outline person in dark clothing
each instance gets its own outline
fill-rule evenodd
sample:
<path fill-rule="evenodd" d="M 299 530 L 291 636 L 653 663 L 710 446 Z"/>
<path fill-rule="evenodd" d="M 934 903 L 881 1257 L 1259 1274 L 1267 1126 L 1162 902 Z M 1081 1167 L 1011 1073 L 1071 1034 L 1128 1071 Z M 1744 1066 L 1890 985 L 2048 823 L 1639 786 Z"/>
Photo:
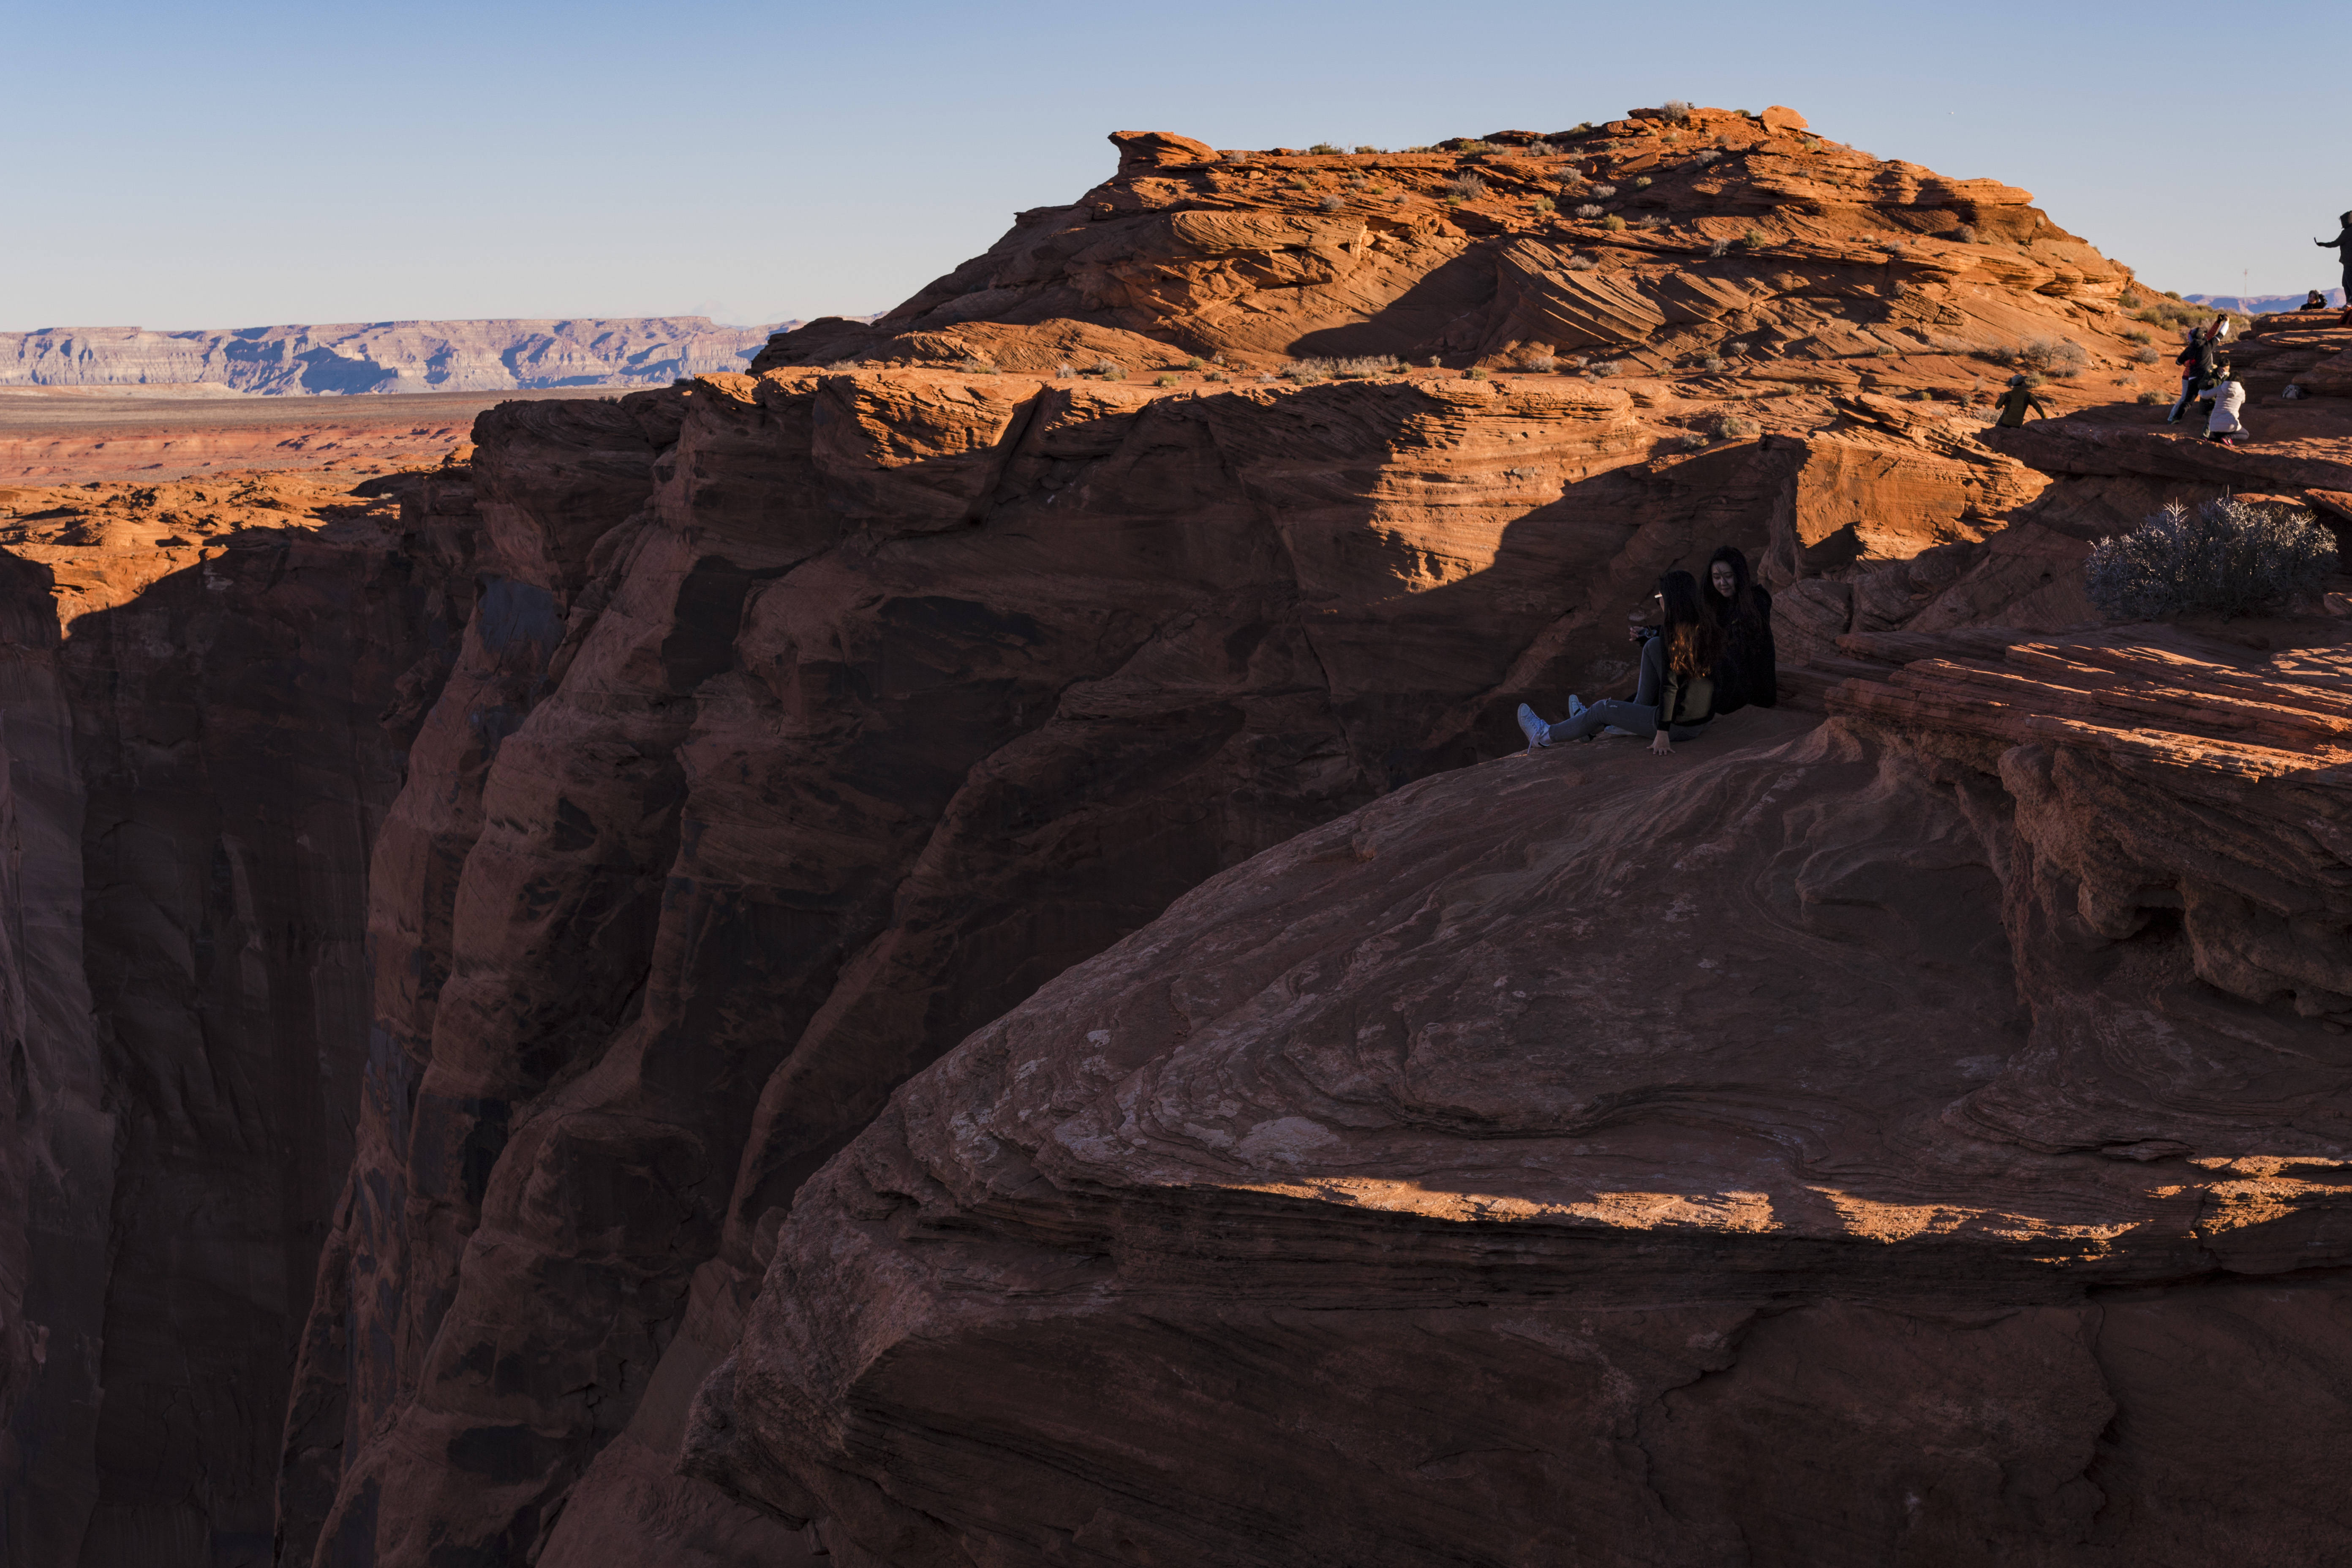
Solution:
<path fill-rule="evenodd" d="M 1777 658 L 1771 628 L 1771 597 L 1767 590 L 1753 582 L 1746 557 L 1738 549 L 1726 543 L 1711 558 L 1703 591 L 1706 605 L 1725 636 L 1725 655 L 1717 672 L 1714 711 L 1722 715 L 1748 704 L 1768 708 L 1777 705 Z"/>
<path fill-rule="evenodd" d="M 1714 715 L 1712 673 L 1722 657 L 1722 635 L 1702 598 L 1696 579 L 1685 571 L 1672 571 L 1660 577 L 1654 600 L 1663 614 L 1659 632 L 1644 640 L 1637 691 L 1632 700 L 1603 700 L 1587 706 L 1571 694 L 1570 718 L 1555 725 L 1545 722 L 1526 703 L 1518 706 L 1516 716 L 1531 752 L 1564 740 L 1589 740 L 1612 725 L 1637 735 L 1651 735 L 1653 754 L 1670 752 L 1674 742 L 1697 738 Z"/>
<path fill-rule="evenodd" d="M 2308 290 L 2305 301 L 2298 308 L 2298 311 L 2318 311 L 2331 309 L 2325 295 L 2321 290 Z"/>
<path fill-rule="evenodd" d="M 2050 418 L 2049 411 L 2033 395 L 2025 375 L 2020 374 L 2011 377 L 2007 390 L 1996 402 L 2000 414 L 1997 423 L 2000 427 L 2021 428 L 2029 406 L 2042 417 Z"/>
<path fill-rule="evenodd" d="M 2219 317 L 2205 329 L 2191 329 L 2181 353 L 2175 360 L 2182 368 L 2181 393 L 2168 415 L 2166 423 L 2178 422 L 2187 405 L 2213 383 L 2221 348 L 2221 338 L 2228 321 L 2226 317 Z"/>
<path fill-rule="evenodd" d="M 2347 309 L 2352 309 L 2352 211 L 2339 215 L 2339 235 L 2334 239 L 2314 241 L 2318 247 L 2337 249 L 2344 270 L 2343 281 L 2346 292 Z"/>

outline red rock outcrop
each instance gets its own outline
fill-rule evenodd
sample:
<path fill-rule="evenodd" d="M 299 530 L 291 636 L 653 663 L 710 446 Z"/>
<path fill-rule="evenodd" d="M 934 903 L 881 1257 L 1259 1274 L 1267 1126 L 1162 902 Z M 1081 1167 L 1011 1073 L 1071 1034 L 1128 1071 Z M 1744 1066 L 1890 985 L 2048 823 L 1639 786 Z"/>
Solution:
<path fill-rule="evenodd" d="M 2226 1184 L 2143 1130 L 2204 1089 L 2138 1100 L 2084 1060 L 2102 1002 L 2202 971 L 2157 915 L 2058 913 L 2134 789 L 2156 791 L 2123 865 L 2207 910 L 2179 942 L 2284 976 L 2335 907 L 2263 884 L 2309 870 L 2167 861 L 2190 816 L 2273 824 L 2294 780 L 2140 781 L 2105 751 L 1942 723 L 1934 694 L 2088 616 L 2076 568 L 2092 537 L 2168 497 L 2215 487 L 2335 494 L 2326 398 L 2277 464 L 2155 437 L 2125 301 L 2129 279 L 2007 191 L 1817 143 L 1779 111 L 1628 121 L 1433 153 L 1226 156 L 1161 132 L 1119 133 L 1122 173 L 873 325 L 832 322 L 776 339 L 760 370 L 608 401 L 511 403 L 482 416 L 474 466 L 389 482 L 404 510 L 311 529 L 356 622 L 256 655 L 173 624 L 107 653 L 60 704 L 132 741 L 15 767 L 11 809 L 48 837 L 8 874 L 30 907 L 127 852 L 59 826 L 160 742 L 158 661 L 233 752 L 174 795 L 285 819 L 294 782 L 373 826 L 309 917 L 344 933 L 364 895 L 369 996 L 319 1009 L 316 1047 L 276 1080 L 281 1100 L 357 1121 L 323 1248 L 316 1160 L 296 1197 L 230 1159 L 218 1178 L 292 1214 L 272 1267 L 320 1259 L 284 1424 L 272 1555 L 282 1563 L 562 1567 L 852 1561 L 1304 1561 L 1597 1559 L 1628 1541 L 1668 1562 L 1803 1538 L 1770 1499 L 1955 1452 L 1914 1513 L 1874 1491 L 1827 1529 L 1848 1562 L 1980 1538 L 2051 1556 L 2101 1489 L 2118 1552 L 2196 1524 L 2161 1499 L 2178 1447 L 2104 1428 L 2198 1415 L 2128 1368 L 2179 1307 L 2216 1357 L 2245 1350 L 2220 1295 L 2170 1297 L 2106 1338 L 2084 1291 L 2165 1289 L 2202 1255 L 2162 1228 Z M 1459 772 L 1516 742 L 1509 709 L 1625 678 L 1624 610 L 1727 540 L 1765 563 L 1798 697 L 1882 709 L 1733 715 L 1716 744 L 1670 763 L 1600 750 Z M 47 519 L 7 542 L 35 609 L 81 537 L 117 541 L 74 582 L 142 628 L 242 536 L 186 531 L 158 486 Z M 165 1568 L 252 1551 L 247 1491 L 206 1514 L 173 1461 L 128 1476 L 177 1416 L 58 1473 L 125 1500 L 84 1568 Z M 2060 427 L 1985 437 L 1969 384 L 2040 336 L 2084 350 Z M 175 1027 L 204 1014 L 162 959 L 125 979 L 110 934 L 0 975 L 0 1022 L 53 974 L 92 974 Z M 287 673 L 373 701 L 408 744 L 399 790 L 343 714 L 288 716 L 258 785 L 251 710 Z M 2329 1027 L 2316 971 L 2310 1019 L 2242 991 L 2166 1039 Z M 136 1311 L 191 1269 L 167 1258 L 46 1319 L 98 1342 L 109 1288 Z M 295 577 L 230 578 L 215 608 L 266 627 Z M 1245 365 L 1408 350 L 1456 366 L 1345 365 L 1234 381 Z M 1655 931 L 1721 932 L 1713 967 L 1658 974 Z M 112 1179 L 178 1191 L 180 1146 L 156 1135 Z M 2036 668 L 2037 703 L 2076 722 L 2105 689 Z M 1807 1397 L 1864 1435 L 1759 1438 Z M 2229 1192 L 2315 1215 L 2301 1163 Z M 0 1394 L 41 1349 L 0 1295 Z M 240 1454 L 277 1409 L 224 1412 L 186 1400 Z M 1947 1377 L 1916 1410 L 1881 1397 L 1906 1364 Z M 250 1372 L 289 1328 L 255 1311 L 234 1352 Z M 1536 204 L 1573 174 L 1601 216 L 1562 221 Z M 2273 1321 L 2326 1397 L 2325 1335 Z M 2264 1268 L 2269 1232 L 2231 1240 L 2219 1269 Z M 1486 187 L 1448 210 L 1440 183 L 1474 172 Z M 1067 1036 L 1071 996 L 1117 1015 Z M 0 1293 L 28 1275 L 0 1229 Z M 367 587 L 409 560 L 415 593 Z"/>
<path fill-rule="evenodd" d="M 1747 1563 L 2332 1561 L 2352 1521 L 2331 1478 L 2352 1458 L 2352 1225 L 2347 1199 L 2352 801 L 2344 781 L 2352 650 L 2341 645 L 2261 661 L 2215 647 L 1957 643 L 1934 659 L 1914 637 L 1906 667 L 1848 684 L 1829 723 L 1741 713 L 1671 762 L 1630 743 L 1559 750 L 1426 779 L 1211 880 L 1144 931 L 1058 977 L 911 1084 L 793 1205 L 739 1351 L 709 1383 L 688 1446 L 691 1467 L 820 1530 L 845 1563 Z"/>

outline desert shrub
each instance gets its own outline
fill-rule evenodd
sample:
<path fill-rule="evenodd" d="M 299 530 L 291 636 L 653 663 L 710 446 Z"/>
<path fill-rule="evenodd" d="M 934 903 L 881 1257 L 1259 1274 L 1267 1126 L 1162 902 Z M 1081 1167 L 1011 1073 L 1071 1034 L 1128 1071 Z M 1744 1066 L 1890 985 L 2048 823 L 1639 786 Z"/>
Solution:
<path fill-rule="evenodd" d="M 1645 189 L 1651 186 L 1654 182 L 1650 176 L 1641 176 L 1634 179 L 1632 183 L 1633 187 L 1637 190 Z"/>
<path fill-rule="evenodd" d="M 2006 366 L 2015 363 L 2018 358 L 2018 350 L 2011 346 L 1996 344 L 1978 350 L 1978 356 L 1995 364 Z"/>
<path fill-rule="evenodd" d="M 1743 247 L 1751 249 L 1760 248 L 1766 242 L 1766 237 L 1760 230 L 1750 228 L 1741 234 L 1739 242 Z"/>
<path fill-rule="evenodd" d="M 1153 384 L 1158 387 L 1173 387 L 1179 384 L 1175 375 L 1163 374 L 1155 377 Z"/>
<path fill-rule="evenodd" d="M 1523 350 L 1517 359 L 1518 367 L 1528 371 L 1540 373 L 1549 373 L 1557 370 L 1559 362 L 1548 345 L 1533 344 Z"/>
<path fill-rule="evenodd" d="M 1391 199 L 1395 203 L 1402 204 L 1407 200 L 1407 193 L 1401 190 L 1394 193 Z"/>
<path fill-rule="evenodd" d="M 2133 363 L 2143 364 L 2153 364 L 2158 363 L 2163 357 L 2153 346 L 2143 346 L 2134 350 L 2130 356 Z"/>
<path fill-rule="evenodd" d="M 1721 151 L 1714 149 L 1706 149 L 1696 153 L 1693 159 L 1693 163 L 1702 167 L 1711 164 L 1720 160 L 1724 155 Z"/>
<path fill-rule="evenodd" d="M 823 368 L 829 373 L 853 373 L 862 368 L 858 361 L 845 359 L 829 363 Z"/>
<path fill-rule="evenodd" d="M 1125 374 L 1122 367 L 1114 360 L 1105 357 L 1098 360 L 1090 369 L 1088 374 L 1107 380 L 1120 379 Z"/>
<path fill-rule="evenodd" d="M 1669 448 L 1674 450 L 1693 451 L 1703 449 L 1710 444 L 1709 437 L 1698 432 L 1686 432 L 1668 441 Z"/>
<path fill-rule="evenodd" d="M 1626 227 L 1625 222 L 1622 217 L 1612 215 L 1601 220 L 1601 227 L 1610 232 L 1621 232 Z"/>
<path fill-rule="evenodd" d="M 1598 266 L 1597 258 L 1588 255 L 1579 254 L 1570 257 L 1565 264 L 1565 269 L 1572 271 L 1591 270 Z"/>
<path fill-rule="evenodd" d="M 2085 561 L 2085 585 L 2092 603 L 2112 620 L 2151 620 L 2189 614 L 2244 615 L 2281 604 L 2294 595 L 2315 594 L 2337 561 L 2334 536 L 2300 510 L 2258 506 L 2224 496 L 2195 508 L 2175 501 L 2127 534 L 2101 539 Z"/>
<path fill-rule="evenodd" d="M 1533 200 L 1532 205 L 1534 210 L 1539 213 L 1550 213 L 1556 211 L 1556 204 L 1551 197 L 1539 195 Z"/>
<path fill-rule="evenodd" d="M 1243 163 L 1250 161 L 1252 154 L 1246 152 L 1236 150 L 1228 150 L 1221 154 L 1222 161 L 1228 163 Z"/>
<path fill-rule="evenodd" d="M 2152 342 L 2151 333 L 2140 329 L 2129 329 L 2119 334 L 2125 341 L 2138 345 L 2146 345 Z"/>
<path fill-rule="evenodd" d="M 1810 153 L 1821 153 L 1823 149 L 1823 143 L 1820 139 L 1808 137 L 1802 140 L 1801 144 L 1803 151 Z"/>
<path fill-rule="evenodd" d="M 1285 374 L 1297 379 L 1303 376 L 1318 380 L 1357 378 L 1394 373 L 1402 368 L 1402 362 L 1391 356 L 1358 356 L 1346 358 L 1311 359 L 1296 362 Z"/>
<path fill-rule="evenodd" d="M 2037 338 L 2023 345 L 2017 351 L 2015 363 L 2027 369 L 2056 379 L 2070 379 L 2088 367 L 2088 353 L 2078 343 L 2066 339 Z"/>
<path fill-rule="evenodd" d="M 1708 247 L 1709 258 L 1719 258 L 1727 253 L 1734 243 L 1728 238 L 1717 238 Z"/>
<path fill-rule="evenodd" d="M 1893 345 L 1881 344 L 1874 348 L 1871 352 L 1875 357 L 1887 358 L 1895 357 L 1898 352 Z"/>
<path fill-rule="evenodd" d="M 1725 414 L 1716 417 L 1711 425 L 1712 433 L 1717 439 L 1726 440 L 1744 439 L 1755 436 L 1759 428 L 1754 421 L 1736 415 Z"/>
<path fill-rule="evenodd" d="M 1688 121 L 1695 107 L 1687 100 L 1669 100 L 1662 107 L 1661 112 L 1669 122 L 1679 124 Z"/>
<path fill-rule="evenodd" d="M 1574 215 L 1577 218 L 1589 221 L 1597 219 L 1604 216 L 1604 209 L 1597 204 L 1587 203 L 1580 205 L 1574 209 Z"/>
<path fill-rule="evenodd" d="M 1370 182 L 1366 176 L 1360 172 L 1349 176 L 1344 183 L 1346 187 L 1351 189 L 1363 189 L 1369 186 Z"/>
<path fill-rule="evenodd" d="M 1593 185 L 1591 194 L 1595 197 L 1604 201 L 1613 197 L 1618 194 L 1617 186 L 1604 184 Z"/>
<path fill-rule="evenodd" d="M 1326 213 L 1336 213 L 1343 210 L 1345 204 L 1342 198 L 1335 194 L 1323 197 L 1317 205 L 1318 210 Z"/>
<path fill-rule="evenodd" d="M 1465 379 L 1482 380 L 1490 379 L 1490 373 L 1483 367 L 1474 366 L 1465 371 Z"/>
<path fill-rule="evenodd" d="M 1963 223 L 1954 230 L 1952 237 L 1958 243 L 1971 244 L 1976 242 L 1978 236 L 1974 226 Z"/>
<path fill-rule="evenodd" d="M 1593 362 L 1586 367 L 1585 374 L 1597 377 L 1604 377 L 1622 374 L 1624 367 L 1621 361 L 1606 360 Z"/>
<path fill-rule="evenodd" d="M 2137 403 L 2143 405 L 2164 405 L 2170 400 L 2160 391 L 2142 391 L 2137 397 Z"/>
<path fill-rule="evenodd" d="M 1367 154 L 1382 153 L 1382 149 L 1368 144 L 1360 144 L 1355 147 L 1355 153 L 1361 154 Z"/>
<path fill-rule="evenodd" d="M 1908 242 L 1898 238 L 1885 242 L 1884 247 L 1891 257 L 1900 257 L 1907 253 Z"/>
<path fill-rule="evenodd" d="M 1338 145 L 1325 142 L 1318 142 L 1310 147 L 1309 152 L 1314 154 L 1324 155 L 1339 153 L 1341 150 Z"/>
<path fill-rule="evenodd" d="M 1711 355 L 1702 358 L 1699 362 L 1699 368 L 1709 373 L 1720 373 L 1726 366 L 1726 362 L 1721 356 Z"/>
<path fill-rule="evenodd" d="M 1190 356 L 1183 362 L 1183 368 L 1189 371 L 1199 372 L 1204 368 L 1205 362 L 1200 356 Z"/>
<path fill-rule="evenodd" d="M 1485 195 L 1487 188 L 1484 181 L 1475 174 L 1465 173 L 1447 182 L 1444 188 L 1448 195 L 1458 200 L 1467 201 L 1479 199 Z"/>
<path fill-rule="evenodd" d="M 1074 367 L 1068 363 L 1063 363 L 1058 365 L 1055 373 L 1056 379 L 1068 379 L 1076 376 L 1076 373 Z"/>
<path fill-rule="evenodd" d="M 1280 373 L 1282 377 L 1300 385 L 1315 384 L 1329 379 L 1328 373 L 1318 362 L 1294 362 Z"/>
<path fill-rule="evenodd" d="M 1560 155 L 1562 150 L 1549 142 L 1538 141 L 1528 145 L 1521 150 L 1522 155 L 1529 157 L 1546 158 Z"/>

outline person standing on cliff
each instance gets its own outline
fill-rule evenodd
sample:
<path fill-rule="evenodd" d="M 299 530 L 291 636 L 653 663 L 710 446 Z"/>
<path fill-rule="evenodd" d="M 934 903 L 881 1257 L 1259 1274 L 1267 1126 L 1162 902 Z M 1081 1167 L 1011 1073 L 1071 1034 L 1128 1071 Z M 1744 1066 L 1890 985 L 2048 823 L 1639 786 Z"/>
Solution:
<path fill-rule="evenodd" d="M 2218 317 L 2204 329 L 2189 329 L 2185 344 L 2175 363 L 2182 367 L 2180 394 L 2167 419 L 2167 423 L 2178 423 L 2188 405 L 2210 386 L 2214 379 L 2221 338 L 2227 333 L 2228 317 Z"/>
<path fill-rule="evenodd" d="M 2339 235 L 2334 239 L 2314 241 L 2318 247 L 2336 249 L 2342 265 L 2347 310 L 2352 310 L 2352 211 L 2339 215 Z"/>
<path fill-rule="evenodd" d="M 2035 396 L 2026 376 L 2020 374 L 2011 377 L 2007 390 L 1996 402 L 2000 414 L 1997 423 L 2000 427 L 2021 428 L 2026 417 L 2026 411 L 2030 406 L 2040 417 L 2050 418 L 2049 411 Z"/>

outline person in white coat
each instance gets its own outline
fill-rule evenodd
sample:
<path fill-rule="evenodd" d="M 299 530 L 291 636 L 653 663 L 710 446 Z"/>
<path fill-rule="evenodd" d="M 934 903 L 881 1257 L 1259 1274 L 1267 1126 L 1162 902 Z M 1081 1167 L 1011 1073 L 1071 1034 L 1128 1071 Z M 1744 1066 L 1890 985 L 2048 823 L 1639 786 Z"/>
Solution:
<path fill-rule="evenodd" d="M 2245 391 L 2226 363 L 2216 368 L 2218 379 L 2206 394 L 2212 400 L 2213 411 L 2208 419 L 2207 439 L 2235 447 L 2246 434 L 2239 416 L 2246 398 Z"/>

